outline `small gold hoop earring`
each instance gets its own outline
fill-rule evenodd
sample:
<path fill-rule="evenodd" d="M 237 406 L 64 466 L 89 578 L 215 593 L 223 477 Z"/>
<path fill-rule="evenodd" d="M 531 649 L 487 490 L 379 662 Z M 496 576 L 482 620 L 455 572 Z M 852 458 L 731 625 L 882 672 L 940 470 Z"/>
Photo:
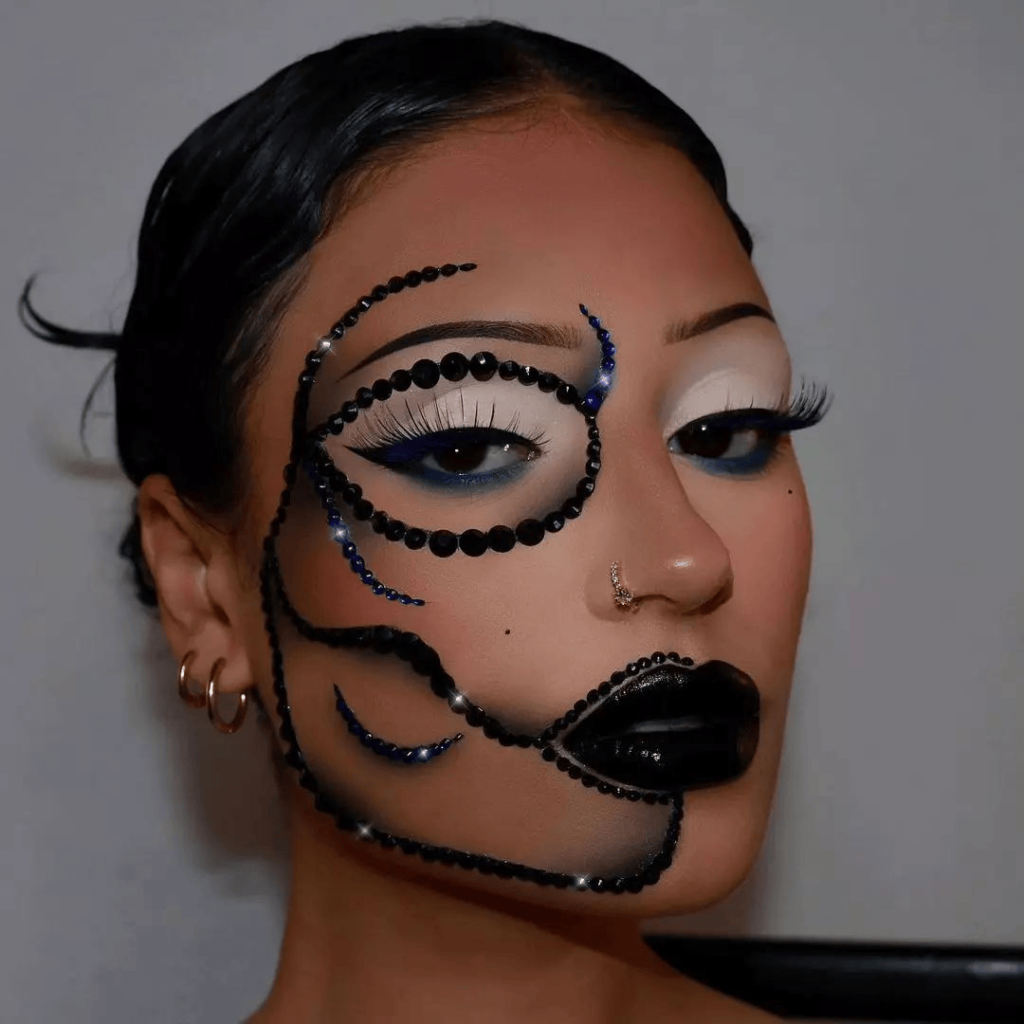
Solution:
<path fill-rule="evenodd" d="M 218 694 L 217 689 L 221 673 L 226 664 L 225 659 L 221 658 L 214 663 L 206 689 L 205 701 L 209 720 L 219 732 L 229 734 L 236 732 L 241 726 L 246 716 L 248 701 L 248 696 L 245 692 L 239 693 L 237 707 L 233 718 L 229 721 L 221 717 L 218 707 Z"/>
<path fill-rule="evenodd" d="M 205 694 L 201 692 L 197 693 L 191 688 L 191 678 L 189 672 L 192 663 L 195 657 L 195 651 L 190 650 L 185 655 L 180 664 L 178 674 L 178 695 L 188 707 L 195 708 L 205 707 L 206 701 Z"/>
<path fill-rule="evenodd" d="M 620 564 L 616 561 L 610 565 L 610 577 L 614 592 L 614 602 L 617 607 L 626 610 L 632 610 L 637 606 L 638 601 L 623 583 L 620 574 Z"/>

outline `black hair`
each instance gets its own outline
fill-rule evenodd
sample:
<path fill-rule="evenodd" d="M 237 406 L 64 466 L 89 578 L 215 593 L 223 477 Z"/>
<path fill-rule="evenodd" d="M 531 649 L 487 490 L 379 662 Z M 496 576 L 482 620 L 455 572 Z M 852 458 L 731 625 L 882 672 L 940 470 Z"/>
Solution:
<path fill-rule="evenodd" d="M 618 120 L 656 137 L 684 153 L 713 189 L 747 254 L 752 253 L 751 235 L 728 203 L 725 170 L 716 148 L 691 117 L 660 91 L 608 55 L 555 36 L 497 20 L 409 27 L 350 39 L 295 62 L 205 121 L 167 158 L 150 192 L 139 237 L 135 286 L 121 333 L 91 333 L 66 329 L 43 317 L 32 303 L 30 279 L 18 303 L 22 321 L 33 334 L 54 344 L 114 351 L 118 453 L 124 472 L 137 485 L 150 474 L 165 473 L 183 499 L 212 512 L 230 510 L 240 495 L 241 410 L 261 368 L 279 316 L 300 281 L 305 257 L 360 182 L 363 174 L 468 121 L 539 106 L 557 95 L 572 97 L 600 117 Z M 140 599 L 154 605 L 155 592 L 141 550 L 137 515 L 120 547 L 133 566 Z"/>

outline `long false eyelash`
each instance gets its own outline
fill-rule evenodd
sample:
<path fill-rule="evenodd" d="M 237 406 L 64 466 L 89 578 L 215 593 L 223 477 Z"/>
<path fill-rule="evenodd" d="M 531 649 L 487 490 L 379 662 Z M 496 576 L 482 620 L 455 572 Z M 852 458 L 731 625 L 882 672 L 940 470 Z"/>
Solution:
<path fill-rule="evenodd" d="M 531 434 L 520 434 L 520 411 L 516 409 L 507 425 L 496 428 L 497 405 L 492 404 L 489 413 L 482 417 L 480 403 L 474 407 L 472 421 L 468 421 L 464 392 L 460 392 L 461 412 L 460 422 L 453 418 L 453 412 L 447 403 L 442 405 L 436 397 L 431 404 L 414 408 L 406 400 L 405 405 L 407 419 L 400 421 L 393 411 L 385 406 L 381 408 L 378 420 L 370 431 L 362 431 L 347 447 L 354 451 L 381 448 L 449 431 L 464 429 L 496 429 L 503 433 L 519 435 L 527 442 L 541 449 L 547 446 L 549 439 L 542 430 Z"/>
<path fill-rule="evenodd" d="M 699 420 L 727 419 L 729 413 L 742 414 L 744 420 L 752 425 L 750 414 L 762 413 L 765 426 L 773 426 L 781 432 L 803 429 L 814 425 L 822 420 L 830 408 L 833 396 L 826 386 L 813 381 L 802 380 L 795 396 L 782 394 L 774 405 L 766 408 L 752 402 L 747 406 L 733 406 L 727 404 L 725 409 L 699 418 Z"/>

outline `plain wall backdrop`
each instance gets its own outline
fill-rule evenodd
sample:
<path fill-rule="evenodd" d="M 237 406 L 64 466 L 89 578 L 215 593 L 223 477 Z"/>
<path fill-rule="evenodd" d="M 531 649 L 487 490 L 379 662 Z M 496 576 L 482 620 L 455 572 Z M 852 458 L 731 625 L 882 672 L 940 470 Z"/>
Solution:
<path fill-rule="evenodd" d="M 827 422 L 798 441 L 816 518 L 816 562 L 775 817 L 764 857 L 751 879 L 722 908 L 667 927 L 753 935 L 1024 944 L 1024 505 L 1022 440 L 1024 233 L 1024 5 L 1018 2 L 759 0 L 593 2 L 545 0 L 350 3 L 346 0 L 14 0 L 0 12 L 0 118 L 3 230 L 0 234 L 0 448 L 3 454 L 0 764 L 0 1016 L 5 1022 L 238 1020 L 263 998 L 274 969 L 283 901 L 278 806 L 262 739 L 254 728 L 223 738 L 177 702 L 172 665 L 153 619 L 136 605 L 116 548 L 131 494 L 111 461 L 110 391 L 102 387 L 86 432 L 94 457 L 85 458 L 77 440 L 79 409 L 104 360 L 35 344 L 17 326 L 14 303 L 24 278 L 39 270 L 38 300 L 45 313 L 80 326 L 119 325 L 131 288 L 135 237 L 146 193 L 164 157 L 200 120 L 293 59 L 342 37 L 414 20 L 493 13 L 606 49 L 680 101 L 722 149 L 737 208 L 756 234 L 756 258 L 800 371 L 831 384 L 837 397 Z"/>

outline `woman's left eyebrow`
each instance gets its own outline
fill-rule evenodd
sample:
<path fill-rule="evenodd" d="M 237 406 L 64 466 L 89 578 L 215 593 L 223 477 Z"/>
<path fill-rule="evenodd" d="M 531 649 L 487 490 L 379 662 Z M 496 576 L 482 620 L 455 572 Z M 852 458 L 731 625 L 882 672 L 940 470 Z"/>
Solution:
<path fill-rule="evenodd" d="M 466 320 L 441 323 L 423 326 L 393 339 L 378 348 L 337 378 L 342 380 L 373 362 L 397 351 L 439 340 L 461 338 L 487 338 L 566 349 L 575 349 L 583 343 L 583 333 L 581 329 L 557 324 L 540 324 L 516 321 Z"/>
<path fill-rule="evenodd" d="M 750 317 L 756 317 L 766 319 L 772 323 L 776 323 L 774 316 L 766 309 L 756 303 L 748 302 L 739 302 L 700 314 L 688 320 L 682 320 L 673 325 L 669 332 L 668 339 L 671 342 L 685 341 L 710 332 L 732 322 Z"/>

